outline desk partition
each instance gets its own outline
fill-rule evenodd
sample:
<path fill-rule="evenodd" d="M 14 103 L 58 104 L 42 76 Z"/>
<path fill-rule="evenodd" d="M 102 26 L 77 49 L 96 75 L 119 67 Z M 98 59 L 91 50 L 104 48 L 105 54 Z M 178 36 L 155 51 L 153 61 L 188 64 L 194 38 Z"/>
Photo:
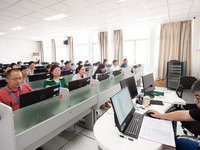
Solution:
<path fill-rule="evenodd" d="M 61 132 L 69 127 L 85 116 L 89 115 L 93 112 L 93 108 L 97 103 L 97 84 L 93 83 L 92 84 L 67 93 L 61 96 L 57 96 L 35 104 L 31 105 L 15 111 L 13 111 L 13 116 L 11 115 L 9 120 L 13 120 L 14 124 L 13 125 L 15 138 L 16 140 L 16 145 L 17 149 L 35 149 L 41 145 L 45 143 L 57 135 Z M 1 146 L 8 143 L 4 141 L 0 141 Z M 89 120 L 93 124 L 91 125 L 93 128 L 94 120 Z M 2 125 L 0 121 L 0 125 L 6 126 L 6 124 Z M 0 117 L 2 114 L 0 111 Z M 2 133 L 0 136 L 3 136 Z M 12 109 L 11 112 L 12 113 Z"/>
<path fill-rule="evenodd" d="M 43 80 L 39 80 L 26 83 L 29 85 L 30 85 L 30 87 L 34 90 L 43 88 L 44 82 L 46 79 L 41 79 Z"/>
<path fill-rule="evenodd" d="M 121 90 L 120 84 L 119 84 L 121 80 L 123 80 L 125 76 L 124 73 L 122 73 L 116 76 L 112 76 L 109 78 L 105 80 L 99 82 L 99 90 L 98 101 L 97 108 L 98 110 L 100 106 L 104 103 L 109 100 L 111 96 L 112 96 Z"/>
<path fill-rule="evenodd" d="M 66 84 L 68 84 L 68 82 L 72 81 L 73 75 L 74 74 L 69 74 L 71 75 L 66 75 L 62 77 L 65 79 Z"/>

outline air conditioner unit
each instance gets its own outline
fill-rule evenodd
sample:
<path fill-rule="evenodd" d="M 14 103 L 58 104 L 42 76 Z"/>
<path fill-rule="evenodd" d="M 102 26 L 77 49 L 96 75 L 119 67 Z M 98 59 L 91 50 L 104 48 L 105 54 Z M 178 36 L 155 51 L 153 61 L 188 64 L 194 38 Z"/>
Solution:
<path fill-rule="evenodd" d="M 33 52 L 32 55 L 32 60 L 34 61 L 41 60 L 41 53 L 39 52 Z"/>

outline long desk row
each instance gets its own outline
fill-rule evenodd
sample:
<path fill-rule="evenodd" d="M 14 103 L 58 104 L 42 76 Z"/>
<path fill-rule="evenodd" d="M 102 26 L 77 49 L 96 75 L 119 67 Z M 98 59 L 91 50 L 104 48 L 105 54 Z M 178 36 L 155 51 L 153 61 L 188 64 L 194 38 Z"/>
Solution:
<path fill-rule="evenodd" d="M 0 104 L 0 144 L 2 149 L 7 149 L 18 150 L 25 149 L 30 150 L 35 149 L 41 145 L 45 143 L 75 123 L 79 120 L 84 117 L 86 118 L 86 127 L 92 129 L 94 124 L 96 120 L 96 112 L 101 104 L 106 102 L 109 98 L 120 90 L 119 82 L 126 77 L 124 73 L 120 74 L 120 75 L 112 77 L 100 82 L 96 80 L 92 80 L 91 84 L 76 90 L 68 92 L 60 96 L 54 97 L 44 101 L 20 109 L 13 112 L 11 108 L 1 103 Z"/>

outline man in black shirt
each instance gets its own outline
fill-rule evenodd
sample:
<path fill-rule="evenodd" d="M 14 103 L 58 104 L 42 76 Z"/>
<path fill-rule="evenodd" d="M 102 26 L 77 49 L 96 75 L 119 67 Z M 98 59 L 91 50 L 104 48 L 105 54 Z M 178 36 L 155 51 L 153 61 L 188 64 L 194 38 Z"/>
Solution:
<path fill-rule="evenodd" d="M 195 98 L 194 100 L 197 106 L 197 108 L 196 109 L 188 110 L 177 111 L 169 113 L 162 114 L 154 110 L 150 110 L 149 112 L 153 113 L 150 115 L 156 118 L 169 120 L 176 121 L 199 121 L 200 123 L 200 80 L 197 80 L 192 86 L 192 88 L 191 88 L 195 96 Z M 199 143 L 197 142 L 186 139 L 178 139 L 177 141 L 177 145 L 176 149 L 185 150 L 196 149 L 199 145 Z"/>

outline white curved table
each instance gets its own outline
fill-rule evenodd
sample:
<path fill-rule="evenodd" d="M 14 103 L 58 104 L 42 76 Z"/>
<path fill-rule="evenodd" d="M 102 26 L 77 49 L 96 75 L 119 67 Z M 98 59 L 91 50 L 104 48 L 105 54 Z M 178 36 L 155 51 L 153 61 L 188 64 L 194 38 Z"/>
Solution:
<path fill-rule="evenodd" d="M 141 150 L 145 150 L 149 149 L 154 150 L 161 150 L 163 146 L 162 145 L 162 144 L 139 138 L 138 139 L 134 139 L 134 141 L 131 141 L 127 139 L 121 137 L 118 135 L 122 135 L 122 133 L 118 131 L 117 127 L 115 125 L 114 120 L 114 116 L 112 108 L 111 108 L 103 115 L 97 120 L 94 126 L 94 130 L 93 128 L 95 138 L 99 147 L 99 149 L 108 150 L 134 150 L 132 149 Z"/>

